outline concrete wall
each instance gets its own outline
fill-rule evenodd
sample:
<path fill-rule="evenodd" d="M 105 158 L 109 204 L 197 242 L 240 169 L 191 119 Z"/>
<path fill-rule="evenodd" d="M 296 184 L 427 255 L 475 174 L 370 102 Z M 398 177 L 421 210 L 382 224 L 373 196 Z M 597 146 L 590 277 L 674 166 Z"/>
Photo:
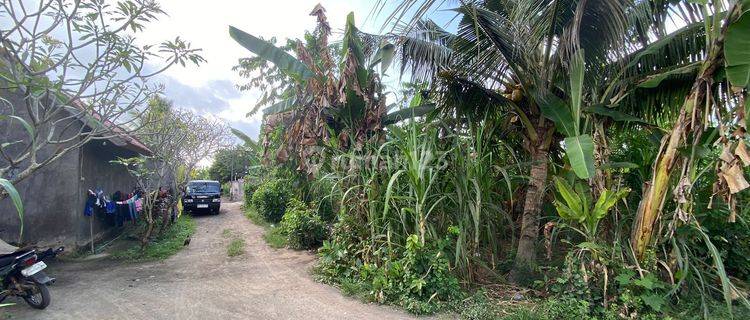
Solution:
<path fill-rule="evenodd" d="M 109 198 L 116 191 L 127 193 L 132 192 L 135 186 L 135 180 L 122 165 L 110 163 L 118 158 L 129 158 L 138 156 L 134 152 L 115 146 L 109 141 L 96 140 L 89 142 L 80 149 L 81 175 L 78 192 L 81 209 L 73 223 L 77 225 L 76 242 L 80 246 L 91 241 L 89 218 L 82 215 L 82 211 L 89 189 L 94 190 L 101 188 Z M 110 230 L 113 224 L 112 216 L 102 215 L 94 215 L 93 230 L 95 237 Z"/>
<path fill-rule="evenodd" d="M 134 185 L 134 181 L 123 166 L 109 163 L 117 157 L 134 157 L 136 153 L 114 145 L 110 141 L 99 140 L 89 142 L 81 148 L 70 151 L 63 157 L 38 170 L 29 177 L 16 185 L 24 203 L 23 238 L 24 243 L 79 245 L 86 244 L 90 240 L 88 218 L 83 215 L 87 189 L 101 187 L 108 195 L 118 190 L 130 192 Z M 20 220 L 10 199 L 2 199 L 0 203 L 0 239 L 10 242 L 17 243 L 19 236 Z M 21 96 L 13 92 L 0 90 L 0 95 L 11 104 L 0 104 L 0 114 L 12 114 L 28 119 L 28 112 Z M 30 141 L 25 131 L 18 123 L 10 125 L 5 121 L 0 121 L 0 143 L 16 141 Z M 109 230 L 109 225 L 106 220 L 99 217 L 95 220 L 94 231 L 99 235 Z M 53 154 L 58 145 L 50 145 L 40 150 L 39 156 L 40 161 Z M 9 152 L 16 152 L 25 147 L 22 143 L 5 150 Z M 40 136 L 45 137 L 50 128 L 40 128 Z M 79 121 L 75 122 L 71 130 L 82 125 Z M 0 156 L 0 166 L 5 166 L 6 162 Z M 20 169 L 26 168 L 27 164 L 21 164 Z"/>
<path fill-rule="evenodd" d="M 238 180 L 230 182 L 230 191 L 229 189 L 230 196 L 230 200 L 233 201 L 244 201 L 244 182 L 243 178 Z"/>
<path fill-rule="evenodd" d="M 84 206 L 80 205 L 78 184 L 79 170 L 79 152 L 71 152 L 62 158 L 46 167 L 40 169 L 34 174 L 16 185 L 24 204 L 24 242 L 61 243 L 71 243 L 65 239 L 77 233 L 77 225 L 73 222 L 81 213 Z M 0 200 L 0 238 L 9 242 L 17 242 L 20 228 L 20 222 L 15 209 L 9 199 Z"/>
<path fill-rule="evenodd" d="M 38 170 L 31 176 L 16 185 L 25 206 L 23 240 L 51 242 L 61 241 L 65 235 L 74 234 L 77 226 L 70 221 L 78 204 L 79 151 L 73 150 L 51 164 Z M 10 199 L 0 200 L 0 238 L 11 243 L 19 240 L 20 220 Z M 23 141 L 5 149 L 6 153 L 16 156 L 31 142 L 27 133 L 18 121 L 0 121 L 0 143 Z M 15 115 L 28 120 L 28 109 L 20 93 L 3 89 L 0 93 L 10 104 L 0 104 L 0 114 Z M 53 155 L 56 148 L 72 145 L 74 141 L 67 145 L 51 145 L 41 149 L 37 155 L 38 161 L 43 161 Z M 27 167 L 29 163 L 21 163 L 15 173 L 11 172 L 3 178 L 10 178 Z M 38 128 L 39 137 L 46 138 L 51 128 L 42 127 Z M 82 124 L 78 122 L 68 128 L 75 132 Z M 8 166 L 5 158 L 0 158 L 0 166 Z M 55 118 L 62 119 L 66 115 L 60 114 Z"/>

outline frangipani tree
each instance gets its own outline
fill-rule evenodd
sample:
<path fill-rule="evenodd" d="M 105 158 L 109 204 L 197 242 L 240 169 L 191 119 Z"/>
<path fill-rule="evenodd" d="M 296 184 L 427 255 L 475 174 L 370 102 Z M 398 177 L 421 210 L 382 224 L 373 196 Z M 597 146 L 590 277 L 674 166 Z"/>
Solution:
<path fill-rule="evenodd" d="M 191 48 L 189 43 L 179 38 L 152 45 L 139 45 L 135 37 L 146 29 L 146 25 L 157 20 L 165 14 L 156 1 L 142 0 L 103 1 L 51 0 L 34 1 L 11 0 L 0 2 L 0 16 L 4 17 L 0 29 L 0 76 L 3 87 L 0 98 L 0 136 L 5 137 L 0 143 L 0 177 L 16 184 L 32 175 L 38 170 L 94 139 L 107 139 L 136 132 L 138 114 L 144 112 L 151 95 L 159 91 L 161 86 L 151 84 L 148 80 L 175 65 L 198 64 L 204 62 L 199 49 Z M 17 132 L 24 132 L 21 138 L 5 141 L 17 136 Z M 9 194 L 0 189 L 0 200 Z"/>
<path fill-rule="evenodd" d="M 230 139 L 230 128 L 222 122 L 199 115 L 192 111 L 177 108 L 168 100 L 158 95 L 150 99 L 148 109 L 135 120 L 140 128 L 138 135 L 141 140 L 152 151 L 152 155 L 115 161 L 125 166 L 136 179 L 139 188 L 144 192 L 146 228 L 141 236 L 141 246 L 146 246 L 150 240 L 158 219 L 162 218 L 162 227 L 160 231 L 164 231 L 169 224 L 169 216 L 155 217 L 154 206 L 157 200 L 156 190 L 164 188 L 173 190 L 171 207 L 176 206 L 179 194 L 186 186 L 192 173 L 199 162 L 210 157 L 219 150 L 229 145 Z"/>

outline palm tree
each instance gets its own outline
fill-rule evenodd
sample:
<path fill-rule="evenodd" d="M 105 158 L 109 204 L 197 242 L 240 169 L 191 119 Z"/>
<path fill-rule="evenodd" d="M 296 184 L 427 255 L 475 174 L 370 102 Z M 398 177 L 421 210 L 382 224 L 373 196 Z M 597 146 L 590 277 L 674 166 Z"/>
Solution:
<path fill-rule="evenodd" d="M 633 114 L 667 131 L 654 166 L 651 181 L 644 184 L 643 197 L 635 218 L 631 242 L 638 259 L 654 244 L 653 236 L 657 231 L 662 208 L 671 189 L 675 195 L 678 209 L 669 227 L 687 223 L 693 224 L 704 239 L 716 265 L 716 281 L 721 280 L 723 293 L 728 302 L 733 289 L 721 265 L 721 258 L 710 240 L 691 216 L 693 210 L 691 190 L 698 177 L 698 149 L 708 147 L 715 141 L 700 142 L 706 126 L 718 124 L 722 128 L 719 139 L 728 158 L 717 164 L 719 180 L 715 190 L 733 208 L 735 194 L 749 185 L 737 168 L 742 158 L 749 158 L 742 135 L 745 131 L 750 57 L 745 54 L 750 35 L 747 31 L 750 21 L 750 1 L 716 1 L 704 4 L 670 0 L 628 1 L 522 1 L 463 2 L 459 10 L 463 18 L 456 35 L 439 35 L 438 39 L 450 39 L 436 51 L 437 42 L 430 39 L 441 33 L 421 22 L 406 25 L 409 33 L 423 36 L 415 41 L 403 41 L 410 46 L 403 53 L 420 75 L 425 68 L 438 75 L 458 80 L 485 91 L 488 101 L 514 109 L 523 120 L 531 147 L 528 151 L 533 162 L 530 172 L 529 192 L 524 207 L 524 222 L 514 270 L 534 260 L 533 245 L 538 233 L 538 206 L 546 180 L 546 157 L 539 157 L 551 144 L 538 138 L 546 118 L 554 121 L 558 131 L 566 131 L 564 118 L 578 127 L 578 116 L 590 113 L 626 121 L 642 121 Z M 399 18 L 415 6 L 418 12 L 426 12 L 436 1 L 403 1 L 393 16 Z M 565 113 L 565 108 L 545 108 L 545 102 L 570 99 L 570 119 Z M 498 96 L 497 91 L 505 91 L 513 104 Z M 552 94 L 552 99 L 545 100 L 540 88 Z M 605 132 L 596 124 L 591 126 L 601 135 Z M 584 65 L 582 82 L 578 65 Z M 589 105 L 580 109 L 578 99 Z M 586 83 L 581 94 L 579 83 Z M 439 70 L 454 70 L 448 74 Z M 584 51 L 586 59 L 579 60 Z"/>
<path fill-rule="evenodd" d="M 627 1 L 592 1 L 554 0 L 518 1 L 504 0 L 500 1 L 462 1 L 456 10 L 461 18 L 457 34 L 449 34 L 444 30 L 436 28 L 434 23 L 419 22 L 405 25 L 405 38 L 400 42 L 401 54 L 414 74 L 421 75 L 427 70 L 438 79 L 483 93 L 490 105 L 511 109 L 520 120 L 525 140 L 525 148 L 531 162 L 515 263 L 511 278 L 516 281 L 535 262 L 541 207 L 547 183 L 549 153 L 560 135 L 564 136 L 565 151 L 572 167 L 580 178 L 588 179 L 594 176 L 593 138 L 587 133 L 592 129 L 583 102 L 592 102 L 593 93 L 584 92 L 584 88 L 594 88 L 603 81 L 601 67 L 615 61 L 628 39 L 628 13 L 633 10 L 633 4 Z M 404 1 L 398 8 L 406 11 L 420 3 L 419 1 Z M 419 4 L 420 12 L 425 12 L 422 7 L 432 5 L 432 0 Z"/>

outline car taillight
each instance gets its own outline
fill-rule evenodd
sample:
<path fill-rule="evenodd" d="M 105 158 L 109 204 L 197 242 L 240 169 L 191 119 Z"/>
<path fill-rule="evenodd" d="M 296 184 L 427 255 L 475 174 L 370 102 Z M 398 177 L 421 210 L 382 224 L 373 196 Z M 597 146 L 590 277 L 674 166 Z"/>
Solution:
<path fill-rule="evenodd" d="M 26 266 L 30 266 L 36 263 L 37 261 L 37 256 L 35 255 L 32 256 L 23 261 L 23 264 Z"/>

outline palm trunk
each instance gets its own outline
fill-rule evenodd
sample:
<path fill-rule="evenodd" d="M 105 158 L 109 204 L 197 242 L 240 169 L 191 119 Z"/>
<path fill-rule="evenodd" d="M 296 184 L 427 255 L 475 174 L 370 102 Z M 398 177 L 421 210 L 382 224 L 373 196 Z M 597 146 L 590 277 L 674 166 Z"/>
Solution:
<path fill-rule="evenodd" d="M 548 157 L 550 142 L 550 136 L 554 129 L 548 129 L 546 133 L 543 129 L 538 141 L 531 151 L 531 157 L 532 161 L 530 171 L 530 178 L 525 197 L 524 203 L 520 236 L 513 269 L 508 278 L 513 282 L 518 282 L 523 280 L 524 276 L 530 272 L 536 262 L 536 243 L 539 236 L 540 224 L 540 213 L 546 185 L 548 169 Z"/>

